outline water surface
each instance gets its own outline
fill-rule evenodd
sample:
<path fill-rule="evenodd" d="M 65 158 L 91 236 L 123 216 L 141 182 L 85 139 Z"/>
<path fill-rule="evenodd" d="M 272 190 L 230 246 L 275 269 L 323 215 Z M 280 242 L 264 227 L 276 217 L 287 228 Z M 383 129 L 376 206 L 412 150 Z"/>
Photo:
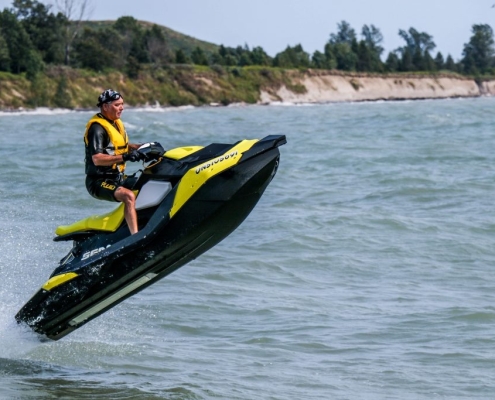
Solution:
<path fill-rule="evenodd" d="M 279 172 L 250 216 L 232 235 L 198 259 L 57 342 L 40 342 L 30 331 L 15 324 L 14 314 L 41 287 L 71 244 L 52 242 L 56 226 L 113 209 L 113 204 L 92 199 L 84 189 L 83 132 L 91 113 L 41 110 L 34 113 L 0 113 L 0 164 L 2 168 L 0 230 L 0 398 L 239 399 L 485 399 L 495 397 L 495 305 L 494 128 L 495 99 L 482 99 L 330 104 L 325 105 L 125 110 L 123 118 L 133 142 L 157 140 L 166 148 L 263 137 L 272 134 L 286 134 L 289 143 L 283 147 Z"/>

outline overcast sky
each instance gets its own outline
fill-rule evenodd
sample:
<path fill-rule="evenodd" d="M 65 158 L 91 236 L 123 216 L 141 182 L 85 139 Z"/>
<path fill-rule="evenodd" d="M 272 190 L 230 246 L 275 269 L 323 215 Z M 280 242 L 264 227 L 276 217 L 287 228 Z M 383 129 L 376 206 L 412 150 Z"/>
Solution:
<path fill-rule="evenodd" d="M 233 47 L 247 44 L 250 48 L 261 46 L 271 57 L 289 46 L 300 44 L 311 54 L 316 50 L 322 50 L 331 33 L 337 33 L 337 23 L 343 20 L 349 22 L 359 36 L 363 25 L 374 25 L 379 28 L 384 38 L 385 56 L 392 50 L 406 43 L 398 35 L 399 29 L 407 30 L 411 27 L 431 35 L 437 46 L 433 53 L 441 51 L 445 58 L 450 53 L 456 61 L 461 58 L 464 44 L 470 40 L 472 24 L 488 24 L 495 29 L 495 0 L 286 0 L 107 0 L 103 1 L 89 0 L 94 5 L 90 20 L 114 20 L 122 16 L 128 16 L 166 26 L 182 33 L 210 42 Z M 0 10 L 12 6 L 12 0 L 0 0 Z M 56 0 L 41 0 L 46 4 L 54 4 Z"/>

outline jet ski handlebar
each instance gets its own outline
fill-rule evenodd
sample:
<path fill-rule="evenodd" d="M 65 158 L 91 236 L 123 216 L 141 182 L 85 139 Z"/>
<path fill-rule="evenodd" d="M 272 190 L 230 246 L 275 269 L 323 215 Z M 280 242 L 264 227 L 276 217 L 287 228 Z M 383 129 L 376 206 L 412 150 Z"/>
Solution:
<path fill-rule="evenodd" d="M 140 154 L 140 158 L 146 162 L 148 162 L 160 159 L 164 154 L 165 150 L 159 142 L 148 142 L 150 143 L 145 143 L 140 146 L 136 151 Z"/>

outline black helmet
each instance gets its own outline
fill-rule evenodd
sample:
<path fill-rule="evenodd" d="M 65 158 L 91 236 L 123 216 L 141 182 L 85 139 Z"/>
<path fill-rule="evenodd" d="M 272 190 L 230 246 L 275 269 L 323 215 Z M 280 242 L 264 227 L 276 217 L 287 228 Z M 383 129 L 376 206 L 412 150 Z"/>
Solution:
<path fill-rule="evenodd" d="M 101 107 L 103 104 L 111 102 L 118 99 L 122 98 L 121 94 L 119 92 L 115 91 L 112 89 L 107 89 L 99 95 L 98 100 L 97 107 Z"/>

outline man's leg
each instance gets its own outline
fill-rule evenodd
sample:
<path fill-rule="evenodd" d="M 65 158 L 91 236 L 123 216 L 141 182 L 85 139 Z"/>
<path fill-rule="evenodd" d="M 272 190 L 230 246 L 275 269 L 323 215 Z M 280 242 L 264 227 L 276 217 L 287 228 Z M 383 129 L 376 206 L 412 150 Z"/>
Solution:
<path fill-rule="evenodd" d="M 138 224 L 137 213 L 135 209 L 135 197 L 134 193 L 130 190 L 123 187 L 118 187 L 114 194 L 115 199 L 119 201 L 124 203 L 124 215 L 131 234 L 134 234 L 138 232 Z"/>

